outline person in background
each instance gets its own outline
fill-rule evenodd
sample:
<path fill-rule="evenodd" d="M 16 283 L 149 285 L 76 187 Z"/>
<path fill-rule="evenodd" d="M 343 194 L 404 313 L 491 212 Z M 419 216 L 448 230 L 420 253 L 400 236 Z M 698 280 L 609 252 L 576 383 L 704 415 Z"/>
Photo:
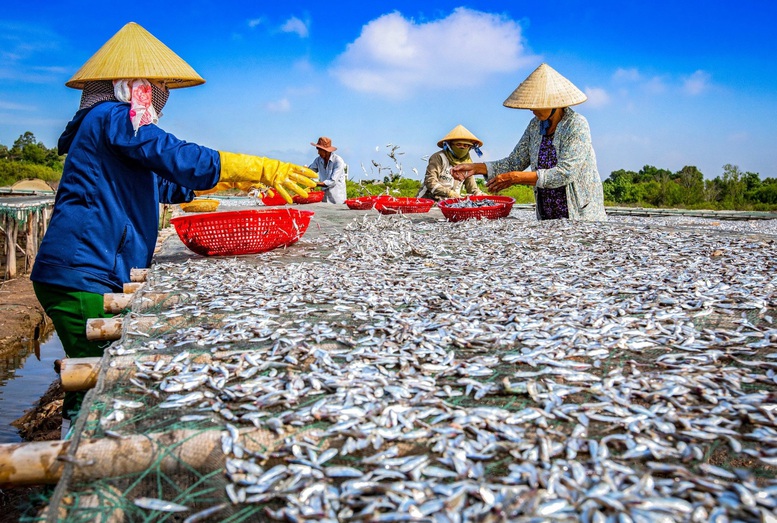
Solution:
<path fill-rule="evenodd" d="M 316 185 L 325 191 L 325 201 L 329 203 L 341 204 L 345 202 L 346 196 L 346 165 L 343 159 L 338 155 L 333 152 L 338 149 L 333 146 L 330 138 L 326 137 L 320 137 L 316 143 L 311 142 L 311 145 L 317 148 L 318 156 L 308 167 L 313 171 L 319 173 L 320 178 Z"/>
<path fill-rule="evenodd" d="M 458 165 L 451 170 L 457 180 L 466 180 L 476 174 L 486 175 L 488 190 L 495 193 L 517 184 L 534 186 L 537 219 L 541 220 L 565 218 L 573 220 L 606 221 L 602 184 L 598 171 L 587 120 L 569 107 L 586 101 L 587 97 L 568 80 L 546 64 L 542 64 L 521 83 L 504 103 L 506 107 L 532 110 L 534 115 L 519 142 L 507 158 L 490 162 Z M 534 170 L 523 171 L 532 165 Z"/>
<path fill-rule="evenodd" d="M 428 198 L 437 201 L 450 198 L 460 198 L 462 184 L 470 195 L 482 195 L 483 193 L 479 188 L 474 177 L 464 179 L 464 182 L 456 179 L 451 175 L 451 168 L 458 165 L 473 163 L 469 152 L 474 149 L 478 156 L 482 154 L 479 148 L 484 144 L 479 139 L 462 125 L 458 125 L 436 144 L 442 149 L 430 156 L 424 180 L 417 197 Z"/>
<path fill-rule="evenodd" d="M 314 187 L 316 175 L 307 168 L 267 158 L 218 151 L 179 139 L 156 126 L 171 89 L 200 85 L 205 82 L 190 66 L 141 26 L 129 22 L 98 50 L 65 85 L 82 90 L 79 110 L 67 125 L 58 143 L 59 154 L 67 154 L 50 222 L 30 275 L 37 298 L 52 321 L 68 357 L 100 357 L 107 344 L 88 340 L 86 334 L 87 319 L 106 317 L 103 307 L 103 294 L 123 291 L 123 284 L 130 281 L 130 269 L 150 267 L 157 238 L 160 203 L 181 203 L 193 200 L 196 191 L 255 184 L 273 188 L 291 202 L 289 191 L 307 196 L 306 187 Z M 67 393 L 63 406 L 63 419 L 68 420 L 77 413 L 83 394 Z"/>

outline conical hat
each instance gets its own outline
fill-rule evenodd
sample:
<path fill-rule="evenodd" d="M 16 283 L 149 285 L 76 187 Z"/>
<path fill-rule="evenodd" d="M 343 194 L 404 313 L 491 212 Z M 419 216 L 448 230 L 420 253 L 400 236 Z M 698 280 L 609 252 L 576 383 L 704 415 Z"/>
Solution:
<path fill-rule="evenodd" d="M 447 141 L 460 140 L 465 140 L 474 142 L 477 147 L 481 147 L 484 143 L 478 139 L 478 138 L 462 125 L 458 125 L 450 131 L 446 136 L 437 143 L 437 147 L 442 147 L 443 142 Z"/>
<path fill-rule="evenodd" d="M 188 87 L 202 84 L 206 81 L 197 74 L 195 70 L 160 41 L 138 24 L 130 21 L 110 39 L 85 63 L 65 85 L 77 89 L 83 89 L 86 82 L 100 80 L 113 80 L 127 78 L 140 78 L 152 80 L 165 80 L 169 89 Z"/>
<path fill-rule="evenodd" d="M 507 107 L 522 109 L 547 109 L 567 107 L 582 103 L 587 100 L 587 96 L 568 80 L 544 62 L 524 80 L 502 104 Z"/>

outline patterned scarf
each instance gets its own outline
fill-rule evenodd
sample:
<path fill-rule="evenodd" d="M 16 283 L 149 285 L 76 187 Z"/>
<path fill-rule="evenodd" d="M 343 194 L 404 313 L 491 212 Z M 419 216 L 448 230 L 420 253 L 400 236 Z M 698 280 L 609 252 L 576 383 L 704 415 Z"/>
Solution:
<path fill-rule="evenodd" d="M 106 80 L 86 82 L 83 90 L 79 109 L 89 108 L 103 101 L 119 101 L 131 104 L 130 117 L 136 135 L 140 126 L 152 123 L 156 124 L 162 115 L 162 109 L 165 105 L 169 97 L 169 89 L 161 82 L 156 81 L 152 83 L 143 79 L 123 79 L 114 81 Z"/>
<path fill-rule="evenodd" d="M 150 124 L 156 124 L 161 114 L 161 110 L 169 96 L 169 91 L 162 81 L 152 83 L 144 79 L 122 79 L 113 81 L 114 93 L 117 99 L 122 102 L 130 103 L 130 119 L 136 135 L 140 126 Z"/>

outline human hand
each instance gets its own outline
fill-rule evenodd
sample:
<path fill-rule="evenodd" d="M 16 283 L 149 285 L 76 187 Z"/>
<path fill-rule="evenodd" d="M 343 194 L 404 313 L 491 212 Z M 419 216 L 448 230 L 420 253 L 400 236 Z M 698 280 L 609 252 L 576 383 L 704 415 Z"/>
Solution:
<path fill-rule="evenodd" d="M 459 181 L 463 181 L 467 178 L 475 174 L 475 164 L 469 163 L 471 164 L 461 164 L 451 167 L 451 174 L 453 178 Z"/>
<path fill-rule="evenodd" d="M 486 185 L 490 193 L 497 193 L 516 184 L 520 183 L 520 173 L 512 170 L 511 172 L 503 173 L 487 181 Z"/>

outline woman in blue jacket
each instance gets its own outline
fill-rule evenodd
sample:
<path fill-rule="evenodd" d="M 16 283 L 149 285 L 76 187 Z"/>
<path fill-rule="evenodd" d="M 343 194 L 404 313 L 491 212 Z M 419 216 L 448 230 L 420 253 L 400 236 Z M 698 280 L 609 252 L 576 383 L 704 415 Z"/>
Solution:
<path fill-rule="evenodd" d="M 103 294 L 122 291 L 132 269 L 150 266 L 157 238 L 160 203 L 181 203 L 193 200 L 195 192 L 237 184 L 255 183 L 274 188 L 291 203 L 289 191 L 307 196 L 306 187 L 314 187 L 316 174 L 306 168 L 266 158 L 218 151 L 179 139 L 155 125 L 171 89 L 198 85 L 205 82 L 189 65 L 139 25 L 130 23 L 113 36 L 65 85 L 83 90 L 80 108 L 59 139 L 59 154 L 67 154 L 49 226 L 41 245 L 31 275 L 36 295 L 53 323 L 68 357 L 101 356 L 106 344 L 86 339 L 86 320 L 104 316 Z M 78 409 L 80 397 L 67 393 L 62 415 L 67 419 Z"/>

